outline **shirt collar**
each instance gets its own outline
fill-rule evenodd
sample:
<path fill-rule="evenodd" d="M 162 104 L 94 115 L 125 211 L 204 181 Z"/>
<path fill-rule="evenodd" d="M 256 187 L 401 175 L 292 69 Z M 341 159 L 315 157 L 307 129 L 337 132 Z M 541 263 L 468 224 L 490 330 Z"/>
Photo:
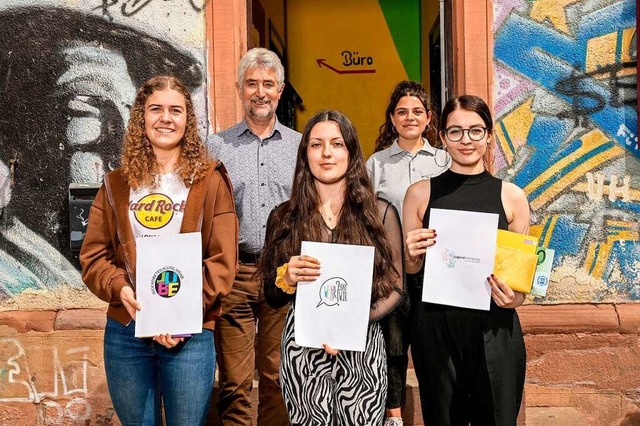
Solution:
<path fill-rule="evenodd" d="M 282 135 L 282 131 L 283 125 L 281 124 L 276 115 L 275 119 L 275 123 L 271 132 L 265 140 L 270 139 L 274 136 L 275 132 L 277 131 L 279 135 Z M 239 123 L 237 136 L 239 137 L 243 135 L 246 131 L 253 133 L 247 124 L 246 119 L 242 118 L 244 119 Z"/>
<path fill-rule="evenodd" d="M 436 154 L 436 148 L 432 146 L 425 138 L 422 138 L 423 142 L 423 145 L 417 153 L 424 153 L 432 155 Z M 396 138 L 390 148 L 390 156 L 392 156 L 406 152 L 407 152 L 400 147 L 398 143 L 398 139 Z"/>

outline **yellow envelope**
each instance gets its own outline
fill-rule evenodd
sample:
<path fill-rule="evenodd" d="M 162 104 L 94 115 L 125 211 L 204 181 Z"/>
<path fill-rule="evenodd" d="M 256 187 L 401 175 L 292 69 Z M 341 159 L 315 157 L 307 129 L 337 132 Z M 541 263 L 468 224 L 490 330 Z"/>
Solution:
<path fill-rule="evenodd" d="M 508 231 L 498 230 L 494 269 L 494 274 L 514 290 L 523 292 L 530 293 L 532 287 L 537 261 L 536 249 L 537 247 L 537 238 L 526 235 Z"/>

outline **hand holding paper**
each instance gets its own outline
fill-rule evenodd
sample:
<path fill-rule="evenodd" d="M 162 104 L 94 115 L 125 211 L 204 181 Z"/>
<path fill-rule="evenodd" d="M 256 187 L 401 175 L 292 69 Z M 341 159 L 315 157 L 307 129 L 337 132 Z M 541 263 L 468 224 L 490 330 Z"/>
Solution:
<path fill-rule="evenodd" d="M 515 291 L 511 288 L 502 280 L 493 274 L 487 279 L 491 287 L 491 292 L 493 300 L 499 307 L 506 308 L 515 308 L 521 305 L 524 301 L 524 293 L 517 291 Z"/>
<path fill-rule="evenodd" d="M 338 350 L 333 348 L 327 344 L 325 343 L 322 344 L 323 348 L 328 354 L 332 356 L 336 356 L 339 352 Z"/>
<path fill-rule="evenodd" d="M 435 229 L 430 229 L 418 228 L 407 233 L 406 243 L 408 254 L 411 258 L 416 258 L 426 253 L 427 248 L 435 244 L 436 240 L 437 234 Z"/>
<path fill-rule="evenodd" d="M 155 336 L 154 335 L 153 340 L 169 349 L 174 347 L 184 340 L 184 337 L 179 337 L 173 336 L 169 334 L 159 334 Z"/>
<path fill-rule="evenodd" d="M 285 279 L 290 287 L 296 287 L 299 282 L 310 282 L 315 281 L 320 274 L 320 262 L 314 257 L 306 255 L 297 255 L 291 257 L 288 263 L 287 274 L 285 275 Z"/>
<path fill-rule="evenodd" d="M 141 305 L 136 299 L 135 294 L 133 288 L 129 286 L 126 286 L 121 289 L 120 294 L 120 299 L 123 305 L 131 317 L 135 321 L 136 319 L 136 312 L 141 310 Z"/>

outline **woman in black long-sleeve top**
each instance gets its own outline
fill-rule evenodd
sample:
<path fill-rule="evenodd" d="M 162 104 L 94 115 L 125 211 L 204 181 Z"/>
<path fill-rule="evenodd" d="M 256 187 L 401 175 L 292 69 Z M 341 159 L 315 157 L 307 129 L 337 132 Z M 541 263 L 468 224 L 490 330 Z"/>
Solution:
<path fill-rule="evenodd" d="M 299 149 L 291 200 L 275 208 L 268 221 L 265 246 L 258 272 L 263 278 L 266 301 L 275 308 L 293 301 L 298 283 L 312 281 L 318 278 L 320 265 L 317 259 L 300 255 L 301 241 L 310 241 L 375 246 L 374 279 L 371 300 L 370 321 L 365 352 L 337 351 L 325 345 L 324 350 L 301 347 L 295 343 L 294 334 L 295 303 L 289 312 L 282 339 L 281 381 L 284 398 L 292 425 L 328 424 L 357 425 L 382 423 L 387 386 L 386 361 L 382 332 L 377 321 L 393 309 L 402 298 L 402 236 L 399 218 L 396 209 L 386 201 L 377 200 L 372 190 L 355 129 L 346 117 L 337 111 L 323 111 L 310 119 L 305 128 Z"/>

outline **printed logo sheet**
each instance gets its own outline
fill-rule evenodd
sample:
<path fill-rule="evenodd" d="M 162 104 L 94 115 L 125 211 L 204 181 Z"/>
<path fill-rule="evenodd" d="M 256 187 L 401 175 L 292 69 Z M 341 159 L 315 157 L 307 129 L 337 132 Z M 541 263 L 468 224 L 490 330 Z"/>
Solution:
<path fill-rule="evenodd" d="M 373 276 L 374 247 L 302 241 L 301 254 L 312 256 L 321 262 L 321 276 L 314 282 L 301 282 L 297 285 L 295 308 L 295 340 L 298 345 L 306 347 L 319 348 L 325 343 L 334 348 L 342 350 L 365 351 L 370 308 Z"/>
<path fill-rule="evenodd" d="M 431 209 L 429 228 L 437 230 L 437 243 L 427 249 L 425 257 L 425 268 L 422 301 L 427 302 L 483 310 L 490 310 L 491 290 L 487 280 L 494 268 L 498 219 L 498 215 L 494 214 L 441 209 Z"/>
<path fill-rule="evenodd" d="M 202 253 L 200 232 L 136 238 L 137 257 L 136 262 L 136 294 L 142 308 L 136 315 L 135 337 L 149 337 L 158 334 L 186 335 L 202 332 Z"/>

